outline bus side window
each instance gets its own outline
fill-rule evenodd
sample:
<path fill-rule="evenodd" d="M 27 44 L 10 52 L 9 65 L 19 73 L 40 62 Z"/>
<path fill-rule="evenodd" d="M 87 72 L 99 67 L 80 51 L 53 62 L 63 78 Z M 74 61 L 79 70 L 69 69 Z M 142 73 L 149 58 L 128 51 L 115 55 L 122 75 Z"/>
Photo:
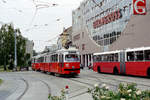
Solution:
<path fill-rule="evenodd" d="M 135 60 L 138 61 L 143 61 L 144 60 L 143 51 L 136 51 L 135 54 Z"/>
<path fill-rule="evenodd" d="M 101 61 L 101 56 L 99 54 L 97 57 L 97 61 Z"/>
<path fill-rule="evenodd" d="M 110 57 L 110 61 L 112 61 L 113 63 L 114 59 L 114 54 L 111 54 Z"/>
<path fill-rule="evenodd" d="M 107 59 L 106 60 L 108 63 L 110 60 L 110 55 L 108 53 L 106 56 Z"/>
<path fill-rule="evenodd" d="M 144 53 L 145 60 L 150 60 L 150 50 L 145 50 Z"/>
<path fill-rule="evenodd" d="M 93 61 L 96 62 L 97 60 L 97 56 L 95 54 L 93 57 Z"/>
<path fill-rule="evenodd" d="M 118 61 L 118 54 L 117 52 L 114 56 L 114 61 Z"/>
<path fill-rule="evenodd" d="M 107 61 L 107 55 L 103 55 L 103 61 Z"/>
<path fill-rule="evenodd" d="M 127 61 L 134 61 L 134 52 L 127 52 Z"/>

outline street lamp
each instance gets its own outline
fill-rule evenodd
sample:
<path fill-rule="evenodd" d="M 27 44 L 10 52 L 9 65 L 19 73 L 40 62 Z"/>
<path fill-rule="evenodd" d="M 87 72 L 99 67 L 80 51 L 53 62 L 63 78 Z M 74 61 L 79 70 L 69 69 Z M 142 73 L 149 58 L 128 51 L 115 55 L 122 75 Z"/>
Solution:
<path fill-rule="evenodd" d="M 15 56 L 14 60 L 15 58 L 14 63 L 14 70 L 17 71 L 17 47 L 16 43 L 17 45 L 16 41 L 17 43 L 16 39 L 16 35 L 17 31 L 14 32 L 15 38 L 15 50 L 14 51 L 15 53 L 14 58 Z"/>

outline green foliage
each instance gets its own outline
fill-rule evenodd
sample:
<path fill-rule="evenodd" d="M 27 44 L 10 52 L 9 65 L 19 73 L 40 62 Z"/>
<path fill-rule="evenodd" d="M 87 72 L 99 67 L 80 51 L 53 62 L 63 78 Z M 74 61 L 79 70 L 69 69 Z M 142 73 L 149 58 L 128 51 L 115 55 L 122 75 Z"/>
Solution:
<path fill-rule="evenodd" d="M 25 64 L 26 62 L 25 63 L 26 58 L 25 60 L 26 56 L 25 58 L 26 54 L 25 53 L 26 43 L 25 39 L 21 34 L 21 33 L 19 29 L 14 29 L 14 26 L 11 24 L 4 24 L 0 29 L 0 65 L 3 65 L 4 66 L 4 70 L 7 70 L 6 66 L 9 65 L 8 69 L 9 67 L 9 69 L 13 69 L 14 65 L 14 48 L 15 34 L 14 36 L 15 32 L 17 36 L 16 35 L 17 43 L 17 62 L 19 66 L 21 66 Z"/>
<path fill-rule="evenodd" d="M 123 83 L 119 84 L 118 90 L 117 92 L 109 90 L 109 87 L 104 84 L 101 86 L 100 87 L 97 83 L 93 89 L 88 89 L 88 93 L 90 93 L 92 95 L 93 99 L 94 100 L 150 100 L 150 92 L 149 90 L 143 91 L 140 90 L 135 87 L 138 86 L 134 83 L 126 84 L 121 84 Z M 61 92 L 63 94 L 60 96 L 53 96 L 50 94 L 48 98 L 50 100 L 66 100 L 65 96 L 67 92 L 66 92 L 64 88 Z"/>
<path fill-rule="evenodd" d="M 105 85 L 100 88 L 99 87 L 98 85 L 93 88 L 94 89 L 89 89 L 89 91 L 88 92 L 92 94 L 93 100 L 150 100 L 150 91 L 146 90 L 148 91 L 140 91 L 140 90 L 136 88 L 136 84 L 132 83 L 130 84 L 125 84 L 127 85 L 123 84 L 120 84 L 118 90 L 118 92 L 116 92 L 109 90 L 109 88 Z"/>
<path fill-rule="evenodd" d="M 3 81 L 2 80 L 1 78 L 0 80 L 0 85 L 1 85 Z"/>
<path fill-rule="evenodd" d="M 62 89 L 61 92 L 61 96 L 53 96 L 50 94 L 49 93 L 48 100 L 66 100 L 65 96 L 66 92 L 65 89 Z"/>

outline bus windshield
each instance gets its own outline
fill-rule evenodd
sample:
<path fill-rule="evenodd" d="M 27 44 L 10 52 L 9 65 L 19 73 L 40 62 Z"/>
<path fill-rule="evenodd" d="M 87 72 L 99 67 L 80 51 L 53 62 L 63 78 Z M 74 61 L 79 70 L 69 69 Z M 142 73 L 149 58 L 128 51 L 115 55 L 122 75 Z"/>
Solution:
<path fill-rule="evenodd" d="M 77 54 L 69 54 L 65 55 L 65 61 L 72 62 L 78 62 L 79 60 L 79 58 Z"/>

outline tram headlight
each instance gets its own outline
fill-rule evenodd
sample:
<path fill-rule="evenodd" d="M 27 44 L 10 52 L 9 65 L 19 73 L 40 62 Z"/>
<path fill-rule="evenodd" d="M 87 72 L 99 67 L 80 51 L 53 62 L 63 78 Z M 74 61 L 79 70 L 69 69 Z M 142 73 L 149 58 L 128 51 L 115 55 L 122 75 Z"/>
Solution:
<path fill-rule="evenodd" d="M 72 66 L 73 70 L 75 67 L 76 66 Z"/>
<path fill-rule="evenodd" d="M 69 67 L 69 64 L 64 65 L 67 67 Z"/>

